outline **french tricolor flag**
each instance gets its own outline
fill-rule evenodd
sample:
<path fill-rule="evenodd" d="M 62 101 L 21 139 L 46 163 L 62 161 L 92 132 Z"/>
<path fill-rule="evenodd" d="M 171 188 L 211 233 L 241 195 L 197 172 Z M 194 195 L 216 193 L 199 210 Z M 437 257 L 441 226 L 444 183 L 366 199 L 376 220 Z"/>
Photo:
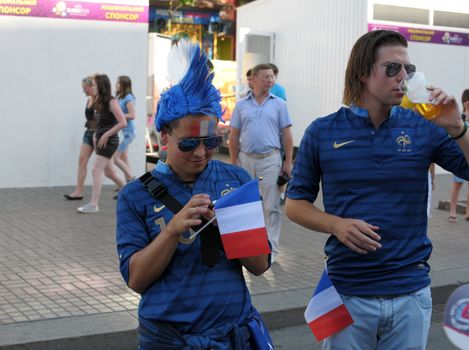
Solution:
<path fill-rule="evenodd" d="M 318 342 L 342 330 L 354 322 L 350 314 L 343 303 L 338 293 L 329 278 L 326 269 L 325 269 L 304 314 L 307 322 Z"/>
<path fill-rule="evenodd" d="M 270 247 L 268 241 L 259 189 L 259 181 L 256 179 L 247 183 L 217 200 L 214 206 L 214 209 L 224 249 L 228 259 L 235 259 L 260 255 L 270 253 Z"/>

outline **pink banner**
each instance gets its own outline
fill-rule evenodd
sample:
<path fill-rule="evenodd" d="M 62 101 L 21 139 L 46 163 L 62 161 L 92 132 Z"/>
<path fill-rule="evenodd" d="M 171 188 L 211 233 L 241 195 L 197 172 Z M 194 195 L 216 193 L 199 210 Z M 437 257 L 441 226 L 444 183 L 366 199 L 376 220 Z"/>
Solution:
<path fill-rule="evenodd" d="M 80 19 L 106 21 L 131 22 L 134 23 L 148 23 L 149 5 L 143 5 L 117 4 L 97 3 L 93 3 L 84 1 L 68 1 L 46 0 L 0 0 L 0 16 L 46 17 L 48 18 L 71 19 Z"/>
<path fill-rule="evenodd" d="M 368 31 L 379 30 L 390 30 L 397 31 L 405 37 L 407 41 L 448 45 L 469 46 L 469 33 L 456 32 L 444 31 L 432 29 L 409 27 L 372 23 L 368 23 Z"/>

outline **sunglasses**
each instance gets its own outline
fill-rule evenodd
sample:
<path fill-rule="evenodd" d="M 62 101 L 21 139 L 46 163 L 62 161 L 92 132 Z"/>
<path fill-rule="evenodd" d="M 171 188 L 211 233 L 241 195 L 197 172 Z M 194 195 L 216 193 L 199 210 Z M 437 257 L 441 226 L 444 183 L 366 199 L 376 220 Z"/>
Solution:
<path fill-rule="evenodd" d="M 180 151 L 185 152 L 189 152 L 193 151 L 198 148 L 202 141 L 206 148 L 210 150 L 215 148 L 221 144 L 222 140 L 222 136 L 209 136 L 211 137 L 191 138 L 183 139 L 178 142 L 178 147 Z"/>
<path fill-rule="evenodd" d="M 393 77 L 397 75 L 401 70 L 403 66 L 407 74 L 410 74 L 416 72 L 416 66 L 412 64 L 403 64 L 395 62 L 391 62 L 389 63 L 381 65 L 386 68 L 385 72 L 387 77 Z"/>

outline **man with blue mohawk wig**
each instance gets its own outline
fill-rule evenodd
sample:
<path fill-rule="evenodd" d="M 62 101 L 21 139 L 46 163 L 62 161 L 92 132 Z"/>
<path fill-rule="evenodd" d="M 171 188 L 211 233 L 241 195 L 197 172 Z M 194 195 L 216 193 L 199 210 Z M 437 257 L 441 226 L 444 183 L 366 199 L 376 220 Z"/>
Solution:
<path fill-rule="evenodd" d="M 139 350 L 164 349 L 205 349 L 238 350 L 273 349 L 272 342 L 259 314 L 252 305 L 250 295 L 243 276 L 242 266 L 257 276 L 263 273 L 270 267 L 270 258 L 268 254 L 242 259 L 228 260 L 220 246 L 217 250 L 219 261 L 213 266 L 205 265 L 201 253 L 201 237 L 191 229 L 214 216 L 210 203 L 230 191 L 250 181 L 250 176 L 242 168 L 211 159 L 215 149 L 222 142 L 217 123 L 222 117 L 220 92 L 212 85 L 213 75 L 210 71 L 208 60 L 198 45 L 187 40 L 182 40 L 170 50 L 168 73 L 172 87 L 161 95 L 156 114 L 156 127 L 168 149 L 166 162 L 158 162 L 150 177 L 163 186 L 168 194 L 184 206 L 174 214 L 157 196 L 151 196 L 143 178 L 129 183 L 120 193 L 117 205 L 117 245 L 122 276 L 130 288 L 141 295 L 139 310 Z"/>

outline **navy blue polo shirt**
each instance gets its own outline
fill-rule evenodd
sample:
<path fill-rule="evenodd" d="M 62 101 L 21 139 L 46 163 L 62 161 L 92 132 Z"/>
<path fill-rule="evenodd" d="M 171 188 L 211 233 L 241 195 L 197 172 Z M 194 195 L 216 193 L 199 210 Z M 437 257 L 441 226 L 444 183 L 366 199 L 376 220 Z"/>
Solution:
<path fill-rule="evenodd" d="M 143 292 L 139 306 L 139 321 L 154 334 L 159 333 L 155 321 L 168 322 L 180 332 L 197 334 L 229 324 L 242 324 L 251 312 L 251 298 L 243 276 L 241 263 L 237 260 L 228 260 L 224 254 L 218 264 L 213 267 L 204 266 L 201 261 L 200 244 L 200 236 L 190 240 L 190 233 L 185 232 L 185 240 L 180 240 L 172 258 L 163 275 Z M 120 271 L 127 284 L 129 280 L 129 264 L 131 256 L 151 243 L 172 218 L 175 215 L 160 202 L 151 197 L 140 181 L 133 181 L 125 186 L 119 195 L 117 206 L 117 246 L 120 262 Z M 186 185 L 174 174 L 166 164 L 159 162 L 152 173 L 168 190 L 171 195 L 183 204 L 187 203 L 194 194 L 207 193 L 212 201 L 251 180 L 247 172 L 242 168 L 217 161 L 210 161 L 205 169 L 198 177 L 193 186 Z"/>
<path fill-rule="evenodd" d="M 432 250 L 432 244 L 427 235 L 427 216 L 428 170 L 432 161 L 460 177 L 469 179 L 469 169 L 461 149 L 447 134 L 445 130 L 424 119 L 412 111 L 397 107 L 392 108 L 389 118 L 376 129 L 371 123 L 366 110 L 356 107 L 339 109 L 336 113 L 316 120 L 306 129 L 297 154 L 292 179 L 288 185 L 287 197 L 315 202 L 321 183 L 325 212 L 344 218 L 361 219 L 380 228 L 377 232 L 381 237 L 382 249 L 364 255 L 353 252 L 332 235 L 327 240 L 325 252 L 328 257 L 328 270 L 330 278 L 340 293 L 359 296 L 378 295 L 396 295 L 415 291 L 430 284 L 428 260 Z"/>

